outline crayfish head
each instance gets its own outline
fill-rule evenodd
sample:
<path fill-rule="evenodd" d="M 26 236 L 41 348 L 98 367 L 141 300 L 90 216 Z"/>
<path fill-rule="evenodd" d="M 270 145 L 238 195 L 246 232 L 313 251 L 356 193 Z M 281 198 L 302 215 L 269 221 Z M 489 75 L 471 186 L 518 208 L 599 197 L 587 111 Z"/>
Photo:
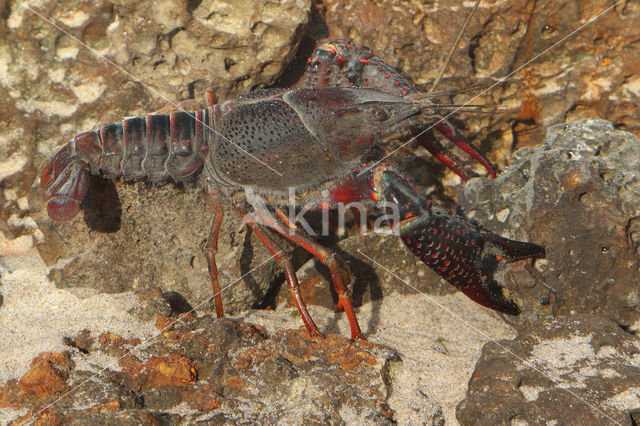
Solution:
<path fill-rule="evenodd" d="M 369 130 L 376 138 L 384 137 L 394 133 L 403 133 L 422 121 L 421 114 L 422 109 L 420 103 L 414 101 L 408 98 L 384 91 L 367 88 L 357 88 L 355 94 L 356 109 L 360 115 L 359 119 L 365 124 L 365 128 Z"/>
<path fill-rule="evenodd" d="M 310 88 L 292 91 L 283 96 L 286 102 L 294 108 L 309 131 L 316 135 L 324 138 L 328 141 L 365 138 L 374 141 L 393 132 L 397 131 L 397 126 L 408 118 L 420 114 L 420 104 L 388 92 L 370 88 L 341 87 L 316 89 Z"/>

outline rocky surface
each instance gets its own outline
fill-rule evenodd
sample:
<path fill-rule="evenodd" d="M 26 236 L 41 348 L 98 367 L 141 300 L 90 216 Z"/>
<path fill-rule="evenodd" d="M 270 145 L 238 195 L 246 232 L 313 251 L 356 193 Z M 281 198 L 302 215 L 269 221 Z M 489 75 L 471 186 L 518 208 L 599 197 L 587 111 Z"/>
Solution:
<path fill-rule="evenodd" d="M 615 130 L 611 123 L 592 119 L 550 128 L 542 145 L 535 148 L 525 148 L 515 153 L 511 166 L 495 180 L 475 179 L 465 186 L 460 203 L 470 217 L 506 237 L 539 243 L 547 248 L 546 259 L 536 262 L 535 269 L 519 267 L 498 274 L 497 279 L 509 289 L 523 312 L 521 316 L 509 319 L 515 324 L 522 324 L 547 315 L 568 315 L 576 313 L 598 314 L 609 318 L 623 326 L 637 329 L 640 313 L 638 282 L 640 259 L 637 224 L 640 211 L 640 181 L 637 174 L 640 169 L 640 140 L 631 133 Z"/>
<path fill-rule="evenodd" d="M 305 330 L 283 330 L 270 336 L 263 328 L 232 320 L 217 320 L 206 317 L 197 318 L 187 315 L 177 319 L 158 316 L 158 337 L 147 343 L 106 332 L 94 337 L 87 329 L 67 341 L 76 350 L 42 353 L 32 361 L 29 371 L 18 380 L 11 380 L 1 390 L 0 405 L 11 408 L 33 407 L 20 419 L 32 421 L 58 419 L 65 423 L 85 422 L 104 423 L 115 417 L 124 420 L 144 413 L 147 418 L 143 423 L 162 422 L 177 424 L 182 421 L 239 422 L 337 422 L 360 418 L 375 423 L 389 423 L 393 414 L 386 403 L 390 383 L 385 383 L 388 372 L 399 359 L 392 351 L 368 342 L 351 343 L 343 337 L 332 335 L 325 340 L 313 341 Z"/>
<path fill-rule="evenodd" d="M 110 181 L 95 178 L 80 216 L 68 222 L 57 222 L 47 216 L 40 190 L 34 190 L 30 195 L 33 216 L 45 240 L 37 247 L 44 260 L 53 267 L 49 276 L 60 288 L 71 288 L 80 296 L 86 297 L 105 292 L 142 291 L 156 289 L 177 294 L 189 305 L 202 312 L 213 309 L 212 286 L 207 267 L 204 249 L 212 222 L 212 211 L 206 196 L 200 187 L 189 185 L 178 188 L 169 186 L 159 187 L 139 182 L 134 184 L 118 183 L 118 194 Z M 222 292 L 224 308 L 230 313 L 239 312 L 262 301 L 276 277 L 282 275 L 279 267 L 227 200 L 222 200 L 225 207 L 225 216 L 218 243 L 217 261 L 221 288 L 230 287 Z"/>
<path fill-rule="evenodd" d="M 359 321 L 371 343 L 348 341 L 349 329 L 345 316 L 321 307 L 311 306 L 309 311 L 327 337 L 324 342 L 309 339 L 294 308 L 275 311 L 252 310 L 241 318 L 216 320 L 208 316 L 171 312 L 166 303 L 149 304 L 131 292 L 97 295 L 84 299 L 47 281 L 45 265 L 33 249 L 19 256 L 4 257 L 0 265 L 6 297 L 0 316 L 4 337 L 0 342 L 0 352 L 6 361 L 0 365 L 0 424 L 15 420 L 34 421 L 34 416 L 45 422 L 122 423 L 151 424 L 158 421 L 173 424 L 183 421 L 281 421 L 301 423 L 309 412 L 322 421 L 353 422 L 439 424 L 455 418 L 455 406 L 462 398 L 482 346 L 488 341 L 513 338 L 515 332 L 494 313 L 482 308 L 459 293 L 447 296 L 393 295 L 358 308 Z M 159 294 L 147 298 L 163 299 Z"/>
<path fill-rule="evenodd" d="M 400 295 L 411 285 L 428 294 L 443 294 L 453 290 L 409 256 L 394 238 L 367 235 L 338 242 L 356 278 L 354 292 L 364 333 L 379 347 L 348 343 L 344 317 L 321 307 L 335 308 L 325 274 L 309 264 L 300 276 L 315 319 L 329 338 L 324 344 L 310 340 L 297 330 L 301 319 L 282 302 L 277 311 L 251 311 L 244 320 L 216 321 L 201 314 L 208 311 L 209 283 L 201 250 L 208 231 L 210 212 L 204 195 L 190 182 L 181 187 L 95 180 L 83 212 L 69 224 L 54 224 L 44 214 L 38 186 L 39 167 L 53 148 L 79 132 L 129 116 L 146 114 L 167 103 L 198 97 L 203 87 L 216 87 L 219 98 L 271 84 L 289 86 L 297 80 L 317 41 L 344 36 L 363 43 L 418 84 L 429 86 L 472 3 L 378 0 L 284 0 L 275 2 L 186 1 L 178 2 L 5 2 L 0 20 L 0 209 L 0 318 L 5 338 L 0 341 L 0 423 L 39 415 L 43 422 L 174 423 L 183 420 L 260 420 L 259 409 L 271 420 L 297 421 L 304 410 L 329 411 L 327 420 L 442 424 L 452 422 L 483 344 L 516 336 L 502 317 L 476 306 L 458 292 L 447 296 Z M 496 182 L 475 180 L 465 187 L 462 202 L 468 214 L 502 235 L 545 245 L 548 257 L 534 266 L 520 262 L 499 270 L 496 277 L 525 312 L 519 319 L 509 319 L 522 336 L 507 345 L 538 364 L 547 376 L 517 366 L 489 345 L 457 415 L 460 422 L 558 418 L 563 414 L 543 409 L 555 398 L 582 410 L 587 421 L 603 414 L 626 424 L 640 410 L 635 387 L 637 338 L 614 327 L 602 316 L 638 333 L 637 281 L 640 234 L 637 179 L 638 141 L 618 128 L 638 133 L 638 46 L 640 7 L 627 1 L 555 47 L 555 43 L 610 6 L 595 2 L 517 2 L 483 2 L 454 57 L 441 90 L 491 85 L 527 63 L 526 67 L 471 102 L 502 106 L 496 113 L 458 116 L 457 125 L 502 170 L 518 147 L 538 145 L 547 126 L 596 114 L 613 122 L 589 121 L 552 130 L 545 146 L 515 153 L 515 164 Z M 219 253 L 224 280 L 231 285 L 247 271 L 252 273 L 223 295 L 229 311 L 240 311 L 261 301 L 278 269 L 251 235 L 228 210 Z M 457 179 L 419 149 L 395 153 L 393 158 L 430 192 L 454 196 Z M 586 401 L 594 400 L 581 383 L 603 388 L 604 406 L 592 409 L 560 392 L 568 387 Z M 87 378 L 93 384 L 42 411 L 45 406 Z M 194 307 L 197 314 L 163 333 L 158 328 Z M 118 71 L 73 41 L 75 37 L 132 75 Z M 458 104 L 473 98 L 475 92 L 462 92 L 447 99 Z M 298 405 L 289 410 L 274 389 L 287 394 Z M 477 381 L 496 390 L 496 399 L 487 399 Z M 219 337 L 223 342 L 211 353 L 201 350 Z M 483 409 L 481 404 L 503 408 L 514 416 Z M 366 255 L 393 271 L 400 281 L 373 263 Z M 532 380 L 521 387 L 517 379 L 524 371 Z M 552 328 L 553 321 L 566 325 L 566 335 Z M 255 364 L 256 369 L 240 363 L 242 353 Z M 45 267 L 33 249 L 36 244 L 49 266 Z M 216 371 L 232 381 L 224 384 L 214 377 Z M 133 348 L 157 335 L 154 345 Z M 606 373 L 596 378 L 589 369 L 599 367 Z M 626 372 L 632 378 L 627 385 L 617 381 Z M 597 331 L 612 336 L 610 341 L 598 340 Z M 507 383 L 498 383 L 504 370 L 509 374 Z M 577 312 L 600 315 L 569 318 Z M 350 404 L 339 404 L 344 393 Z"/>
<path fill-rule="evenodd" d="M 640 137 L 640 125 L 638 109 L 640 92 L 640 55 L 636 54 L 640 32 L 640 7 L 634 2 L 621 3 L 592 23 L 586 24 L 612 5 L 598 0 L 542 2 L 518 0 L 505 2 L 482 1 L 457 49 L 439 90 L 479 88 L 453 97 L 453 102 L 498 105 L 504 108 L 496 114 L 457 114 L 458 123 L 476 144 L 483 147 L 489 158 L 502 169 L 507 165 L 513 152 L 520 147 L 537 145 L 550 125 L 596 116 L 609 120 L 618 128 L 629 130 Z M 329 38 L 348 38 L 372 48 L 378 55 L 416 83 L 429 87 L 474 2 L 460 0 L 443 2 L 412 0 L 400 2 L 393 0 L 322 0 Z"/>
<path fill-rule="evenodd" d="M 586 315 L 576 315 L 568 317 L 553 319 L 549 318 L 539 320 L 513 340 L 488 343 L 483 349 L 483 353 L 470 380 L 467 396 L 458 407 L 457 418 L 462 425 L 483 424 L 636 424 L 631 415 L 640 407 L 640 340 L 624 331 L 613 322 L 601 317 Z"/>

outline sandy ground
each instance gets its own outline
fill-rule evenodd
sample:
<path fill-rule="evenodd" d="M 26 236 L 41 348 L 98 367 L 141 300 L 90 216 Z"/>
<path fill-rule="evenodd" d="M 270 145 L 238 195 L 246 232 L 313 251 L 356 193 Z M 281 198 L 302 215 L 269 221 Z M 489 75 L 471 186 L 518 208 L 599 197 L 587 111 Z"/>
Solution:
<path fill-rule="evenodd" d="M 399 353 L 404 363 L 393 373 L 393 383 L 388 402 L 400 424 L 420 424 L 429 419 L 439 403 L 447 424 L 456 424 L 455 407 L 464 396 L 468 382 L 483 345 L 490 340 L 511 339 L 516 333 L 495 314 L 473 303 L 460 293 L 448 296 L 434 297 L 418 294 L 406 296 L 390 295 L 379 302 L 366 304 L 359 308 L 358 316 L 365 334 L 370 341 L 388 346 Z M 4 384 L 8 379 L 21 377 L 27 370 L 32 359 L 40 352 L 67 350 L 62 341 L 63 336 L 72 336 L 84 328 L 90 329 L 94 335 L 107 330 L 128 338 L 137 337 L 143 340 L 152 338 L 158 331 L 152 322 L 145 323 L 126 312 L 136 306 L 137 298 L 130 293 L 115 294 L 102 294 L 81 298 L 66 289 L 58 289 L 46 278 L 47 268 L 33 247 L 30 239 L 9 241 L 0 237 L 0 292 L 4 298 L 0 311 L 0 325 L 3 337 L 0 341 L 0 383 Z M 285 327 L 295 328 L 300 326 L 300 321 L 289 308 L 275 311 L 252 311 L 240 316 L 251 322 L 260 324 L 270 331 Z M 349 328 L 344 314 L 336 314 L 325 308 L 311 306 L 310 312 L 323 332 L 349 335 Z M 19 413 L 0 409 L 0 423 L 5 423 Z"/>

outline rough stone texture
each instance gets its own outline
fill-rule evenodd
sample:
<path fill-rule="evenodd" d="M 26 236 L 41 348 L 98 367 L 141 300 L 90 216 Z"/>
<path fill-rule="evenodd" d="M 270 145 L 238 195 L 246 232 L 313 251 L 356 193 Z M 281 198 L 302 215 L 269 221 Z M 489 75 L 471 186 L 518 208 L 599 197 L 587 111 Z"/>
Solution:
<path fill-rule="evenodd" d="M 205 87 L 215 87 L 218 99 L 274 83 L 296 50 L 309 14 L 310 0 L 256 1 L 179 1 L 4 2 L 0 29 L 0 168 L 3 190 L 0 194 L 0 219 L 8 222 L 7 234 L 11 237 L 33 234 L 49 264 L 62 260 L 52 277 L 60 286 L 92 288 L 102 292 L 156 286 L 165 291 L 178 291 L 195 307 L 211 295 L 202 251 L 203 241 L 207 238 L 211 215 L 203 196 L 188 185 L 186 189 L 170 185 L 160 188 L 138 184 L 131 186 L 119 180 L 115 185 L 94 178 L 89 209 L 69 224 L 52 223 L 42 212 L 43 206 L 38 192 L 26 197 L 32 182 L 37 183 L 39 167 L 51 150 L 77 133 L 128 117 L 152 112 L 162 105 L 198 96 Z M 221 237 L 221 272 L 228 283 L 267 260 L 268 253 L 258 244 L 253 244 L 236 218 L 234 210 L 227 208 L 227 221 Z M 242 309 L 261 301 L 275 274 L 272 263 L 245 280 L 246 286 L 234 286 L 241 293 L 228 292 L 229 310 Z M 105 56 L 109 62 L 97 57 L 94 53 Z"/>
<path fill-rule="evenodd" d="M 637 174 L 640 169 L 640 141 L 631 133 L 615 130 L 610 122 L 592 119 L 550 127 L 542 145 L 535 148 L 524 148 L 515 153 L 512 165 L 495 180 L 475 179 L 466 184 L 460 203 L 470 217 L 505 237 L 534 242 L 547 247 L 547 258 L 537 262 L 534 271 L 523 263 L 497 274 L 497 279 L 512 292 L 523 313 L 520 317 L 508 317 L 515 324 L 522 324 L 545 315 L 566 315 L 574 313 L 590 313 L 603 315 L 624 326 L 630 326 L 640 319 L 638 280 L 640 264 L 638 217 L 640 213 L 640 181 Z"/>
<path fill-rule="evenodd" d="M 47 279 L 47 269 L 36 250 L 32 248 L 24 254 L 0 257 L 0 274 L 6 299 L 0 313 L 3 335 L 0 341 L 0 373 L 1 401 L 14 404 L 0 406 L 0 424 L 7 424 L 12 420 L 40 412 L 32 403 L 45 408 L 31 396 L 19 394 L 18 381 L 29 373 L 34 358 L 52 362 L 39 377 L 71 388 L 80 383 L 77 379 L 83 370 L 82 380 L 89 379 L 84 396 L 73 393 L 78 409 L 94 408 L 73 414 L 80 424 L 97 423 L 91 416 L 109 425 L 118 419 L 136 424 L 152 424 L 157 413 L 146 411 L 137 393 L 123 390 L 119 383 L 138 384 L 155 406 L 171 406 L 170 415 L 194 417 L 212 410 L 219 396 L 207 392 L 199 410 L 188 404 L 173 405 L 185 391 L 185 384 L 177 381 L 158 390 L 159 394 L 148 395 L 150 385 L 171 376 L 189 382 L 191 376 L 190 363 L 183 356 L 194 362 L 196 370 L 206 363 L 210 371 L 219 365 L 207 364 L 214 357 L 196 344 L 209 326 L 219 331 L 210 318 L 194 320 L 192 316 L 183 317 L 188 325 L 201 324 L 203 329 L 191 329 L 193 333 L 164 332 L 158 328 L 167 325 L 167 316 L 178 318 L 185 308 L 175 301 L 163 301 L 159 291 L 145 291 L 145 299 L 141 300 L 142 292 L 102 293 L 82 299 L 66 288 L 58 288 Z M 515 331 L 494 312 L 477 305 L 460 293 L 443 296 L 416 294 L 390 294 L 379 300 L 364 304 L 356 311 L 363 331 L 371 342 L 390 348 L 401 357 L 391 363 L 383 378 L 388 396 L 378 410 L 400 424 L 438 424 L 455 419 L 455 407 L 464 396 L 471 373 L 485 343 L 515 337 Z M 301 329 L 302 322 L 295 308 L 281 307 L 277 310 L 250 310 L 242 314 L 242 322 L 262 325 L 269 336 L 296 334 L 293 330 Z M 310 313 L 330 342 L 343 345 L 340 354 L 352 351 L 357 355 L 360 345 L 349 345 L 343 337 L 350 336 L 346 315 L 320 306 L 309 306 Z M 359 414 L 343 409 L 337 414 L 348 423 L 366 423 L 366 409 Z M 240 405 L 244 418 L 259 419 L 263 404 Z M 129 348 L 139 362 L 127 357 L 127 370 L 118 367 L 116 355 L 121 348 Z M 340 374 L 341 355 L 321 364 L 328 374 Z M 308 351 L 330 354 L 323 346 L 305 338 L 298 341 Z M 260 383 L 255 377 L 276 378 L 265 367 L 242 375 Z M 55 404 L 46 419 L 53 419 L 67 408 L 63 398 Z M 269 387 L 262 387 L 253 399 L 272 398 L 271 390 L 280 386 L 276 383 Z M 371 401 L 371 388 L 366 384 L 357 386 L 363 400 Z M 102 368 L 114 373 L 123 372 L 119 382 L 104 379 Z M 333 394 L 334 380 L 320 381 L 330 388 L 318 392 L 323 395 Z M 306 398 L 298 412 L 308 411 L 308 395 L 303 393 L 294 397 Z M 244 349 L 273 347 L 259 341 L 247 345 Z M 50 386 L 51 392 L 57 395 L 64 386 Z M 167 353 L 149 352 L 167 346 Z M 291 383 L 288 375 L 282 374 L 282 381 Z M 413 282 L 397 281 L 399 287 Z M 164 343 L 145 349 L 158 340 Z M 140 354 L 133 347 L 141 342 Z M 142 364 L 149 368 L 143 371 L 136 368 Z M 293 408 L 286 415 L 294 415 L 297 409 Z M 373 383 L 380 383 L 375 375 Z M 181 340 L 170 340 L 181 335 Z"/>
<path fill-rule="evenodd" d="M 96 178 L 79 216 L 68 222 L 56 222 L 48 217 L 39 191 L 33 191 L 30 198 L 34 207 L 34 217 L 45 237 L 38 247 L 40 254 L 47 263 L 54 266 L 49 276 L 59 287 L 74 288 L 77 295 L 85 297 L 101 292 L 139 291 L 151 288 L 177 293 L 193 308 L 206 311 L 213 308 L 211 281 L 209 277 L 204 249 L 211 224 L 211 208 L 202 189 L 193 185 L 187 185 L 179 191 L 169 186 L 157 187 L 139 182 L 134 184 L 120 183 L 116 195 L 112 182 Z M 271 284 L 281 273 L 279 266 L 244 223 L 230 203 L 224 200 L 225 216 L 219 238 L 217 260 L 221 288 L 240 282 L 222 292 L 225 310 L 230 313 L 245 309 L 262 301 Z"/>
<path fill-rule="evenodd" d="M 624 331 L 614 323 L 601 317 L 586 315 L 577 315 L 564 318 L 540 320 L 512 341 L 491 342 L 486 345 L 470 381 L 466 399 L 458 406 L 457 417 L 462 425 L 493 424 L 611 424 L 615 423 L 626 425 L 636 424 L 631 420 L 631 412 L 637 412 L 640 407 L 640 340 Z"/>
<path fill-rule="evenodd" d="M 353 343 L 337 335 L 329 335 L 326 340 L 312 340 L 304 330 L 287 330 L 268 335 L 263 328 L 235 320 L 218 320 L 207 317 L 196 318 L 188 313 L 178 319 L 158 316 L 156 322 L 160 335 L 147 343 L 110 333 L 93 336 L 87 329 L 66 341 L 73 349 L 63 353 L 43 353 L 33 360 L 30 370 L 18 380 L 11 380 L 0 389 L 0 407 L 30 410 L 21 419 L 49 421 L 54 418 L 66 423 L 108 423 L 116 419 L 122 422 L 142 416 L 141 423 L 162 422 L 166 424 L 200 421 L 233 423 L 242 422 L 299 422 L 338 423 L 355 419 L 381 424 L 391 424 L 392 413 L 386 403 L 389 391 L 388 370 L 400 359 L 392 351 L 368 342 Z"/>
<path fill-rule="evenodd" d="M 464 89 L 475 86 L 482 87 L 453 97 L 454 104 L 465 103 L 499 105 L 503 108 L 495 114 L 456 114 L 467 136 L 479 146 L 497 166 L 504 169 L 517 147 L 537 145 L 549 125 L 597 116 L 613 122 L 616 127 L 629 130 L 640 136 L 640 78 L 640 57 L 637 53 L 640 34 L 640 6 L 634 1 L 620 3 L 610 12 L 556 46 L 562 39 L 612 5 L 598 0 L 539 2 L 531 0 L 483 1 L 461 40 L 439 90 Z M 329 38 L 347 38 L 371 47 L 380 57 L 416 83 L 429 88 L 474 3 L 469 1 L 323 0 L 321 8 L 325 12 Z M 505 83 L 492 86 L 502 78 L 507 78 Z M 523 66 L 522 70 L 509 75 Z"/>

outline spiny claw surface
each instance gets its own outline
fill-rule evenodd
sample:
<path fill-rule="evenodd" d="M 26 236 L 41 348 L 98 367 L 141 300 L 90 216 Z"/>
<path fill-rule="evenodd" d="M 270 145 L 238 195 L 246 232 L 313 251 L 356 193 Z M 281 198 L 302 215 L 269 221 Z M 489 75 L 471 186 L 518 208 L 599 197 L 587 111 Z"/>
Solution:
<path fill-rule="evenodd" d="M 393 203 L 398 208 L 399 220 L 392 220 L 391 225 L 398 229 L 400 237 L 409 250 L 432 269 L 474 301 L 484 306 L 507 314 L 518 315 L 520 311 L 517 305 L 503 296 L 501 288 L 489 277 L 500 259 L 511 261 L 529 258 L 541 258 L 545 256 L 544 248 L 535 244 L 506 239 L 481 227 L 461 214 L 435 206 L 420 195 L 412 184 L 396 172 L 384 166 L 374 172 L 373 178 L 374 188 L 385 200 Z"/>
<path fill-rule="evenodd" d="M 520 311 L 517 305 L 503 296 L 501 288 L 488 278 L 490 271 L 484 270 L 487 265 L 496 264 L 499 259 L 514 260 L 543 257 L 545 253 L 544 248 L 534 244 L 507 239 L 480 228 L 465 218 L 449 211 L 433 206 L 428 212 L 402 223 L 400 227 L 400 236 L 410 251 L 445 279 L 474 301 L 484 306 L 507 314 L 518 315 Z"/>

